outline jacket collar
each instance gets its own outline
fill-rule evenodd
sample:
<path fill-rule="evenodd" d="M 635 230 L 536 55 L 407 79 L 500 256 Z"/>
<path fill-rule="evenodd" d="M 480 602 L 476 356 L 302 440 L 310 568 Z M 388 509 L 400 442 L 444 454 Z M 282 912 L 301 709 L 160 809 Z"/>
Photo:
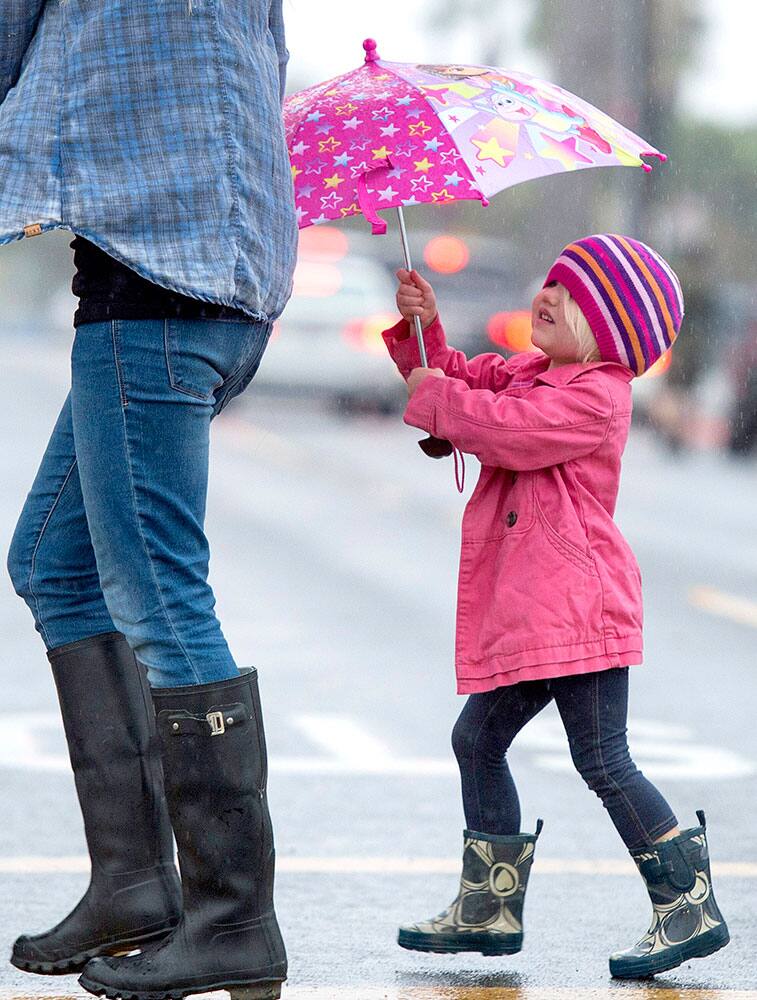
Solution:
<path fill-rule="evenodd" d="M 534 378 L 534 383 L 544 383 L 554 387 L 558 387 L 568 384 L 584 372 L 595 369 L 603 369 L 611 376 L 627 383 L 634 377 L 633 371 L 620 363 L 603 361 L 586 364 L 575 363 L 563 365 L 548 369 L 549 359 L 543 355 L 544 370 L 536 374 Z"/>

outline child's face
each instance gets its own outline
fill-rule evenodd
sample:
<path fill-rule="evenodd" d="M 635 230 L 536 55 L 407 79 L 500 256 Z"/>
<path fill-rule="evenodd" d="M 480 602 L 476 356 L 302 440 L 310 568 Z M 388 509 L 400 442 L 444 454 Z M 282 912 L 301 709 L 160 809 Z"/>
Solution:
<path fill-rule="evenodd" d="M 564 306 L 568 290 L 562 284 L 553 281 L 537 293 L 532 302 L 532 330 L 531 337 L 532 343 L 550 357 L 554 365 L 573 363 L 578 361 L 578 345 L 574 336 L 567 324 Z"/>

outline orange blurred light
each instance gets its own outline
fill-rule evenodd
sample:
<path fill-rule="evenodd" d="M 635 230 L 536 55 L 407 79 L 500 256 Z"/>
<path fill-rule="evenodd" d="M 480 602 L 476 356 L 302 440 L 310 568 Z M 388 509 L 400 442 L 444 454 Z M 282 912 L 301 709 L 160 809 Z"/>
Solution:
<path fill-rule="evenodd" d="M 293 295 L 315 298 L 327 298 L 337 293 L 342 288 L 342 276 L 338 267 L 331 263 L 318 262 L 310 260 L 299 260 L 295 268 L 293 280 Z"/>
<path fill-rule="evenodd" d="M 384 354 L 386 350 L 381 334 L 388 328 L 394 325 L 396 321 L 396 314 L 388 313 L 381 313 L 355 319 L 347 323 L 343 329 L 343 335 L 350 347 L 356 350 L 363 351 L 373 354 Z"/>
<path fill-rule="evenodd" d="M 298 257 L 314 257 L 324 261 L 333 262 L 343 259 L 347 254 L 349 247 L 349 241 L 345 232 L 333 226 L 322 225 L 308 227 L 299 231 Z"/>
<path fill-rule="evenodd" d="M 518 310 L 498 312 L 492 315 L 487 322 L 487 333 L 491 341 L 498 346 L 514 352 L 533 351 L 537 350 L 531 342 L 531 312 L 527 310 Z"/>
<path fill-rule="evenodd" d="M 470 257 L 468 247 L 462 239 L 452 236 L 439 236 L 431 239 L 426 245 L 424 252 L 424 260 L 430 268 L 438 273 L 447 274 L 457 273 L 466 267 Z"/>
<path fill-rule="evenodd" d="M 661 375 L 668 370 L 672 362 L 672 349 L 668 349 L 641 377 L 648 377 L 653 378 Z"/>

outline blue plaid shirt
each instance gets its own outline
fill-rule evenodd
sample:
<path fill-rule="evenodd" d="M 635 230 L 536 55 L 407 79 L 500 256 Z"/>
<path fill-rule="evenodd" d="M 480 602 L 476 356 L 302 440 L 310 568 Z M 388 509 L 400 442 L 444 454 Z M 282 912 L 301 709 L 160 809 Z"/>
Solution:
<path fill-rule="evenodd" d="M 281 313 L 291 291 L 297 232 L 290 170 L 280 108 L 288 59 L 280 0 L 0 0 L 0 244 L 63 226 L 81 234 L 152 281 L 186 295 L 239 308 L 256 318 L 273 319 Z"/>

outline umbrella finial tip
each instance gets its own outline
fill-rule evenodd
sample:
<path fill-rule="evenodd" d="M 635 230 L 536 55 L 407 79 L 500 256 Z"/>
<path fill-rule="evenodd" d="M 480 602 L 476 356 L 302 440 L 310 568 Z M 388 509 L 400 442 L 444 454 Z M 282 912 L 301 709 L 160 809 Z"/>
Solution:
<path fill-rule="evenodd" d="M 366 53 L 365 60 L 366 63 L 377 61 L 379 57 L 377 51 L 377 44 L 375 40 L 371 38 L 366 38 L 363 43 L 363 47 Z"/>
<path fill-rule="evenodd" d="M 646 163 L 642 163 L 641 165 L 644 172 L 649 173 L 653 170 L 652 166 Z"/>

